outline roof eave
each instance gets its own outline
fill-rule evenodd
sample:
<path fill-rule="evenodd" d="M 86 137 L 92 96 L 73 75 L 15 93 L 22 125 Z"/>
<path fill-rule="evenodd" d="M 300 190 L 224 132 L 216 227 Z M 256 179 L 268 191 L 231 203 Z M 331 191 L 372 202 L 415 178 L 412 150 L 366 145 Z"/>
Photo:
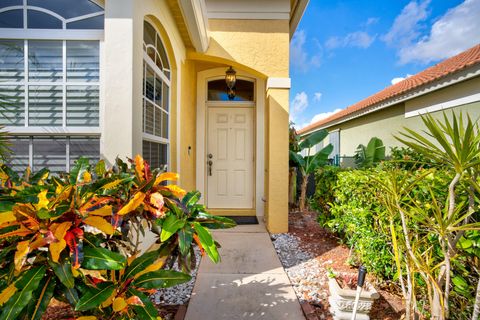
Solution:
<path fill-rule="evenodd" d="M 196 51 L 201 53 L 205 53 L 209 46 L 210 39 L 208 21 L 207 12 L 205 2 L 205 0 L 179 0 L 178 3 L 183 16 L 188 33 L 192 43 Z"/>
<path fill-rule="evenodd" d="M 293 5 L 291 9 L 290 24 L 290 39 L 292 39 L 293 35 L 294 34 L 303 15 L 309 2 L 309 0 L 296 0 Z"/>
<path fill-rule="evenodd" d="M 320 125 L 299 134 L 303 136 L 322 129 L 327 129 L 336 125 L 358 118 L 367 114 L 381 110 L 392 106 L 418 97 L 446 87 L 458 83 L 480 76 L 480 64 L 476 64 L 472 66 L 459 71 L 432 82 L 419 87 L 371 106 L 365 109 L 354 112 L 345 116 Z"/>

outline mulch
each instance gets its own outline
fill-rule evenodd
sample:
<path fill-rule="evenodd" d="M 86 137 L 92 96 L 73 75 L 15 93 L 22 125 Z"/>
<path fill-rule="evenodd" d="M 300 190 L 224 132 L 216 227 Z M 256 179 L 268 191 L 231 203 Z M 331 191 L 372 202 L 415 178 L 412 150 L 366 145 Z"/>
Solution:
<path fill-rule="evenodd" d="M 289 216 L 289 233 L 297 237 L 300 241 L 299 245 L 302 250 L 311 253 L 320 263 L 320 265 L 325 265 L 328 269 L 332 268 L 336 272 L 343 272 L 356 273 L 359 271 L 347 263 L 350 252 L 349 248 L 341 244 L 339 239 L 333 233 L 319 225 L 316 220 L 317 216 L 317 212 L 309 212 L 305 213 L 295 212 L 291 212 Z M 373 320 L 392 320 L 401 319 L 404 309 L 401 296 L 394 292 L 396 288 L 386 288 L 376 279 L 372 275 L 368 275 L 367 280 L 374 284 L 380 295 L 379 299 L 375 301 L 369 317 Z M 328 300 L 324 299 L 321 304 L 314 302 L 308 302 L 309 306 L 302 306 L 308 320 L 322 319 L 328 320 L 333 318 L 329 311 L 329 305 Z M 325 282 L 323 290 L 328 290 L 328 283 Z"/>
<path fill-rule="evenodd" d="M 72 320 L 79 316 L 79 315 L 75 313 L 71 306 L 67 304 L 54 299 L 52 299 L 46 311 L 41 319 L 44 320 Z M 159 311 L 159 315 L 165 320 L 183 320 L 184 312 L 185 307 L 177 305 L 156 305 L 157 310 Z M 183 316 L 179 315 L 182 314 Z"/>

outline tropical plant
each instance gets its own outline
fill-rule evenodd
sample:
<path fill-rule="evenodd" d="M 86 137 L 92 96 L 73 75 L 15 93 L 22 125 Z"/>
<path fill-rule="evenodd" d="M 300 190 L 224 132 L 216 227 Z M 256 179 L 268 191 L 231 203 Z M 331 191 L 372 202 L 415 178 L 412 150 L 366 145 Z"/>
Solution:
<path fill-rule="evenodd" d="M 344 170 L 339 167 L 335 166 L 325 166 L 316 170 L 314 175 L 315 177 L 315 192 L 312 198 L 311 203 L 312 208 L 319 213 L 317 221 L 322 225 L 328 220 L 330 213 L 331 204 L 335 201 L 334 192 L 335 185 L 337 184 L 338 178 L 338 174 Z"/>
<path fill-rule="evenodd" d="M 296 190 L 297 182 L 297 164 L 290 159 L 289 164 L 289 205 L 291 206 L 296 202 L 296 198 L 297 188 Z M 300 151 L 299 145 L 300 137 L 297 133 L 292 121 L 289 128 L 289 151 L 296 153 Z"/>
<path fill-rule="evenodd" d="M 372 137 L 366 147 L 362 144 L 358 145 L 357 149 L 354 156 L 355 164 L 360 168 L 364 168 L 371 167 L 386 159 L 385 158 L 385 147 L 382 140 L 376 137 Z"/>
<path fill-rule="evenodd" d="M 439 165 L 449 168 L 454 173 L 448 188 L 448 198 L 445 208 L 436 203 L 435 213 L 436 225 L 434 233 L 438 236 L 444 258 L 443 262 L 436 275 L 435 282 L 432 286 L 433 293 L 432 302 L 432 315 L 437 319 L 444 319 L 449 317 L 449 300 L 451 285 L 451 276 L 452 260 L 458 251 L 457 244 L 467 230 L 480 227 L 480 223 L 469 220 L 475 211 L 475 200 L 480 192 L 480 186 L 477 180 L 480 164 L 480 129 L 477 121 L 473 122 L 467 114 L 466 120 L 460 112 L 459 116 L 452 112 L 450 120 L 444 112 L 443 122 L 435 120 L 430 114 L 421 117 L 426 128 L 423 135 L 407 128 L 406 133 L 402 133 L 397 139 L 415 151 L 423 155 Z M 469 184 L 468 193 L 468 201 L 462 201 L 457 189 L 463 178 Z M 422 213 L 422 209 L 415 207 L 415 213 Z"/>
<path fill-rule="evenodd" d="M 176 185 L 166 183 L 179 179 L 177 174 L 150 170 L 148 163 L 138 156 L 129 165 L 118 158 L 114 167 L 108 170 L 102 160 L 92 167 L 87 159 L 81 157 L 69 173 L 59 176 L 51 176 L 46 168 L 33 175 L 28 168 L 22 178 L 5 165 L 0 167 L 0 304 L 1 308 L 0 319 L 40 319 L 52 298 L 71 304 L 76 312 L 77 319 L 157 319 L 158 314 L 148 295 L 152 290 L 171 286 L 188 281 L 190 277 L 187 273 L 195 263 L 193 242 L 214 262 L 219 262 L 217 245 L 208 229 L 233 227 L 235 223 L 230 219 L 208 215 L 204 206 L 197 203 L 200 197 L 200 192 L 186 192 Z M 138 250 L 142 239 L 147 239 L 146 230 L 156 235 L 153 243 L 145 253 Z M 174 271 L 169 268 L 176 260 L 183 272 Z"/>
<path fill-rule="evenodd" d="M 306 150 L 306 154 L 304 157 L 298 152 L 290 151 L 290 160 L 295 163 L 300 170 L 302 176 L 301 193 L 299 201 L 299 208 L 302 212 L 305 210 L 306 194 L 307 185 L 309 176 L 314 173 L 315 170 L 321 166 L 327 164 L 328 157 L 333 150 L 333 146 L 330 144 L 313 154 L 311 149 L 325 139 L 328 135 L 328 131 L 324 130 L 317 131 L 303 138 L 299 145 L 299 152 Z"/>

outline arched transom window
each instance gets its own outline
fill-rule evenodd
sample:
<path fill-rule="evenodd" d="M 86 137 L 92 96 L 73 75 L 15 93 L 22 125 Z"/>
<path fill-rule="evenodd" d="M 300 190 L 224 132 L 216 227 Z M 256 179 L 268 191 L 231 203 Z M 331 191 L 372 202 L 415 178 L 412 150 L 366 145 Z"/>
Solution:
<path fill-rule="evenodd" d="M 103 37 L 104 9 L 91 0 L 0 0 L 0 99 L 2 106 L 0 113 L 0 123 L 10 133 L 13 153 L 10 163 L 16 171 L 23 171 L 28 165 L 36 171 L 46 166 L 54 172 L 68 171 L 75 160 L 82 156 L 95 160 L 99 158 L 100 150 L 100 44 Z"/>
<path fill-rule="evenodd" d="M 104 10 L 95 3 L 90 0 L 2 0 L 0 3 L 0 28 L 49 29 L 103 29 L 104 25 Z"/>
<path fill-rule="evenodd" d="M 144 21 L 144 41 L 143 45 L 144 51 L 143 78 L 143 156 L 150 164 L 151 168 L 166 168 L 168 163 L 169 143 L 170 78 L 171 74 L 170 65 L 165 48 L 157 31 L 149 22 Z"/>

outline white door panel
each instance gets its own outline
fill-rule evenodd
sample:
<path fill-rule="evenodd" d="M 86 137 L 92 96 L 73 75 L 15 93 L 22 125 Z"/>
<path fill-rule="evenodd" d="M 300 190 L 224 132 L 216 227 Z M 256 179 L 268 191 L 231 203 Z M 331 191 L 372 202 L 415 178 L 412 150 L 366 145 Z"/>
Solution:
<path fill-rule="evenodd" d="M 253 139 L 254 135 L 253 130 L 254 127 L 253 108 L 238 108 L 231 107 L 227 108 L 208 108 L 207 151 L 207 206 L 210 208 L 253 208 L 254 180 L 254 146 Z M 208 165 L 209 160 L 212 164 Z"/>

